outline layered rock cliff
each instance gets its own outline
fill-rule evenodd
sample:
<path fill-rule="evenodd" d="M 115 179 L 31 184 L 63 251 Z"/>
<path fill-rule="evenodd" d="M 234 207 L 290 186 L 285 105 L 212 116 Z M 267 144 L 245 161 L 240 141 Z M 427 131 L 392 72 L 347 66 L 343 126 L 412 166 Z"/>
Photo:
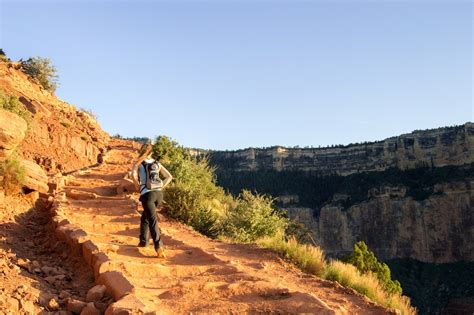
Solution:
<path fill-rule="evenodd" d="M 322 148 L 294 148 L 274 147 L 266 149 L 251 148 L 237 151 L 211 151 L 213 163 L 220 167 L 229 168 L 239 171 L 272 170 L 280 171 L 285 170 L 311 171 L 323 174 L 335 174 L 346 175 L 366 171 L 380 171 L 395 167 L 401 169 L 413 168 L 426 165 L 437 167 L 449 165 L 462 165 L 474 162 L 474 124 L 469 122 L 461 126 L 441 128 L 414 132 L 390 138 L 377 142 Z"/>
<path fill-rule="evenodd" d="M 372 250 L 376 252 L 378 257 L 384 260 L 394 258 L 410 258 L 425 262 L 442 263 L 461 261 L 474 261 L 474 213 L 471 206 L 474 199 L 474 179 L 463 181 L 440 184 L 436 184 L 434 194 L 423 200 L 419 201 L 405 195 L 403 187 L 394 189 L 390 187 L 383 187 L 382 192 L 372 193 L 369 199 L 345 209 L 336 201 L 323 207 L 318 211 L 308 208 L 289 208 L 290 216 L 296 218 L 314 233 L 314 237 L 325 251 L 329 255 L 339 256 L 351 252 L 355 243 L 360 240 L 364 240 Z"/>

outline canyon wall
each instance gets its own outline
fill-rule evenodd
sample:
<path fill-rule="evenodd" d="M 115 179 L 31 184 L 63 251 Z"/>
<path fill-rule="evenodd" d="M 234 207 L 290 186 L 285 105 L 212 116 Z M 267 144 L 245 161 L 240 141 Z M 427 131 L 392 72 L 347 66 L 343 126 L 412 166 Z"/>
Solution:
<path fill-rule="evenodd" d="M 413 168 L 424 165 L 437 167 L 449 165 L 462 165 L 474 162 L 474 124 L 469 122 L 461 126 L 449 127 L 414 132 L 371 143 L 321 148 L 294 148 L 274 147 L 266 149 L 251 148 L 237 151 L 210 151 L 213 163 L 219 167 L 230 168 L 234 170 L 243 171 L 270 169 L 278 171 L 285 170 L 313 171 L 323 174 L 330 174 L 335 173 L 343 175 L 366 171 L 379 171 L 394 167 L 401 169 Z M 196 150 L 192 153 L 202 153 L 203 151 Z"/>
<path fill-rule="evenodd" d="M 440 184 L 436 184 L 434 194 L 423 200 L 419 201 L 405 195 L 403 188 L 384 187 L 371 195 L 366 201 L 353 205 L 346 209 L 334 202 L 324 206 L 318 210 L 308 208 L 288 207 L 289 215 L 305 225 L 312 232 L 313 236 L 329 256 L 339 256 L 344 255 L 352 251 L 354 243 L 360 240 L 364 240 L 380 259 L 403 258 L 411 258 L 422 262 L 443 263 L 462 261 L 474 261 L 474 213 L 471 206 L 474 199 L 474 179 L 470 181 L 462 181 Z"/>

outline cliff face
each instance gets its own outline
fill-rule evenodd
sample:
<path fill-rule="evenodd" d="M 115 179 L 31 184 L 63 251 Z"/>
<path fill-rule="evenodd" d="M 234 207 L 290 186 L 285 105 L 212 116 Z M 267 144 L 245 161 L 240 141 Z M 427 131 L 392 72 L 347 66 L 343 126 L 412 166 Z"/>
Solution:
<path fill-rule="evenodd" d="M 360 240 L 364 240 L 380 259 L 403 258 L 410 258 L 425 262 L 442 263 L 461 261 L 474 261 L 474 213 L 471 206 L 474 196 L 474 180 L 435 185 L 435 194 L 424 200 L 418 201 L 404 195 L 404 189 L 399 187 L 395 189 L 384 187 L 381 193 L 373 193 L 368 200 L 345 209 L 340 206 L 330 204 L 323 207 L 317 212 L 309 208 L 289 208 L 290 217 L 296 218 L 314 233 L 314 237 L 320 244 L 327 254 L 337 256 L 351 252 L 355 243 Z"/>
<path fill-rule="evenodd" d="M 394 167 L 401 169 L 412 168 L 423 165 L 439 167 L 449 165 L 462 165 L 474 162 L 474 123 L 467 123 L 461 126 L 442 128 L 423 131 L 416 131 L 411 133 L 389 138 L 379 142 L 328 148 L 306 148 L 302 149 L 277 147 L 266 149 L 256 149 L 252 148 L 238 151 L 218 151 L 212 152 L 212 158 L 216 165 L 226 164 L 234 170 L 244 171 L 253 170 L 272 169 L 277 171 L 286 170 L 315 171 L 324 174 L 336 173 L 342 175 L 346 175 L 363 171 L 379 171 Z"/>
<path fill-rule="evenodd" d="M 270 194 L 278 198 L 278 206 L 288 210 L 290 216 L 303 223 L 327 254 L 336 256 L 350 252 L 357 241 L 364 240 L 380 259 L 409 258 L 431 263 L 444 263 L 462 261 L 474 261 L 474 214 L 472 208 L 474 177 L 474 124 L 470 122 L 460 126 L 421 131 L 390 138 L 380 142 L 342 147 L 314 149 L 287 149 L 279 147 L 268 149 L 249 149 L 231 152 L 212 152 L 210 161 L 217 169 L 218 183 L 236 194 L 243 188 Z"/>
<path fill-rule="evenodd" d="M 25 137 L 17 148 L 18 155 L 25 159 L 36 162 L 48 173 L 66 172 L 78 169 L 96 162 L 99 152 L 105 148 L 109 138 L 108 134 L 103 131 L 94 117 L 86 111 L 77 109 L 73 106 L 59 99 L 32 80 L 19 69 L 19 63 L 0 62 L 0 91 L 9 96 L 16 96 L 19 100 L 31 114 L 32 118 Z"/>

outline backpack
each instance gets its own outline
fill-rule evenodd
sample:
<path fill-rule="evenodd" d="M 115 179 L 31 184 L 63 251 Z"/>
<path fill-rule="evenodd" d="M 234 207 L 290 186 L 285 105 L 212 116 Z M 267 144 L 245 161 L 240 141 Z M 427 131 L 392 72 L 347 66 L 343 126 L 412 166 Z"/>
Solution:
<path fill-rule="evenodd" d="M 159 176 L 159 172 L 161 168 L 160 164 L 156 161 L 149 163 L 148 163 L 144 161 L 141 163 L 145 170 L 146 175 L 145 182 L 145 187 L 150 190 L 158 190 L 162 188 L 163 186 L 163 182 Z"/>

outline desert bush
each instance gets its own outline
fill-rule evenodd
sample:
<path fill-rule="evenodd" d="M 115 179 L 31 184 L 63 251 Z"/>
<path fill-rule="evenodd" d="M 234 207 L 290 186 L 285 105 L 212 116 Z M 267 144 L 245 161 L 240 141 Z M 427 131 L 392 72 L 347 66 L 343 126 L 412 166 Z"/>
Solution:
<path fill-rule="evenodd" d="M 173 176 L 173 180 L 167 188 L 165 193 L 168 213 L 173 217 L 191 226 L 196 230 L 205 235 L 212 237 L 217 237 L 221 231 L 221 219 L 225 210 L 232 198 L 225 193 L 223 189 L 217 186 L 214 179 L 214 170 L 210 168 L 206 159 L 197 160 L 189 156 L 183 148 L 176 142 L 164 136 L 159 136 L 153 146 L 153 157 L 158 160 L 170 171 Z"/>
<path fill-rule="evenodd" d="M 58 85 L 58 79 L 57 70 L 51 62 L 50 58 L 34 57 L 30 57 L 27 61 L 23 62 L 22 66 L 22 70 L 32 78 L 38 81 L 39 84 L 45 89 L 51 92 L 55 92 Z"/>
<path fill-rule="evenodd" d="M 12 95 L 8 95 L 4 92 L 0 90 L 0 108 L 11 112 L 21 117 L 29 124 L 31 123 L 32 117 L 31 113 L 27 110 L 25 106 L 19 101 L 18 97 Z"/>
<path fill-rule="evenodd" d="M 374 253 L 368 249 L 367 245 L 362 241 L 358 241 L 354 246 L 354 250 L 352 254 L 345 259 L 345 261 L 353 265 L 361 272 L 365 274 L 370 272 L 376 275 L 382 286 L 385 291 L 390 294 L 402 294 L 402 289 L 399 282 L 391 279 L 391 273 L 389 267 L 384 263 L 378 261 Z"/>
<path fill-rule="evenodd" d="M 259 239 L 257 243 L 261 246 L 271 249 L 282 255 L 286 260 L 294 264 L 304 271 L 317 276 L 322 276 L 325 271 L 325 260 L 323 251 L 318 247 L 299 243 L 293 236 L 286 240 L 283 234 L 278 234 L 272 237 L 266 237 Z"/>
<path fill-rule="evenodd" d="M 283 215 L 284 213 L 272 206 L 273 199 L 267 195 L 254 194 L 247 190 L 243 190 L 236 200 L 236 206 L 228 210 L 225 216 L 223 230 L 226 237 L 242 242 L 253 242 L 260 238 L 267 236 L 272 236 L 285 231 L 288 221 Z"/>
<path fill-rule="evenodd" d="M 0 178 L 2 178 L 1 184 L 6 194 L 12 194 L 20 192 L 24 182 L 25 178 L 25 170 L 21 165 L 19 161 L 13 158 L 4 161 L 0 163 Z"/>

